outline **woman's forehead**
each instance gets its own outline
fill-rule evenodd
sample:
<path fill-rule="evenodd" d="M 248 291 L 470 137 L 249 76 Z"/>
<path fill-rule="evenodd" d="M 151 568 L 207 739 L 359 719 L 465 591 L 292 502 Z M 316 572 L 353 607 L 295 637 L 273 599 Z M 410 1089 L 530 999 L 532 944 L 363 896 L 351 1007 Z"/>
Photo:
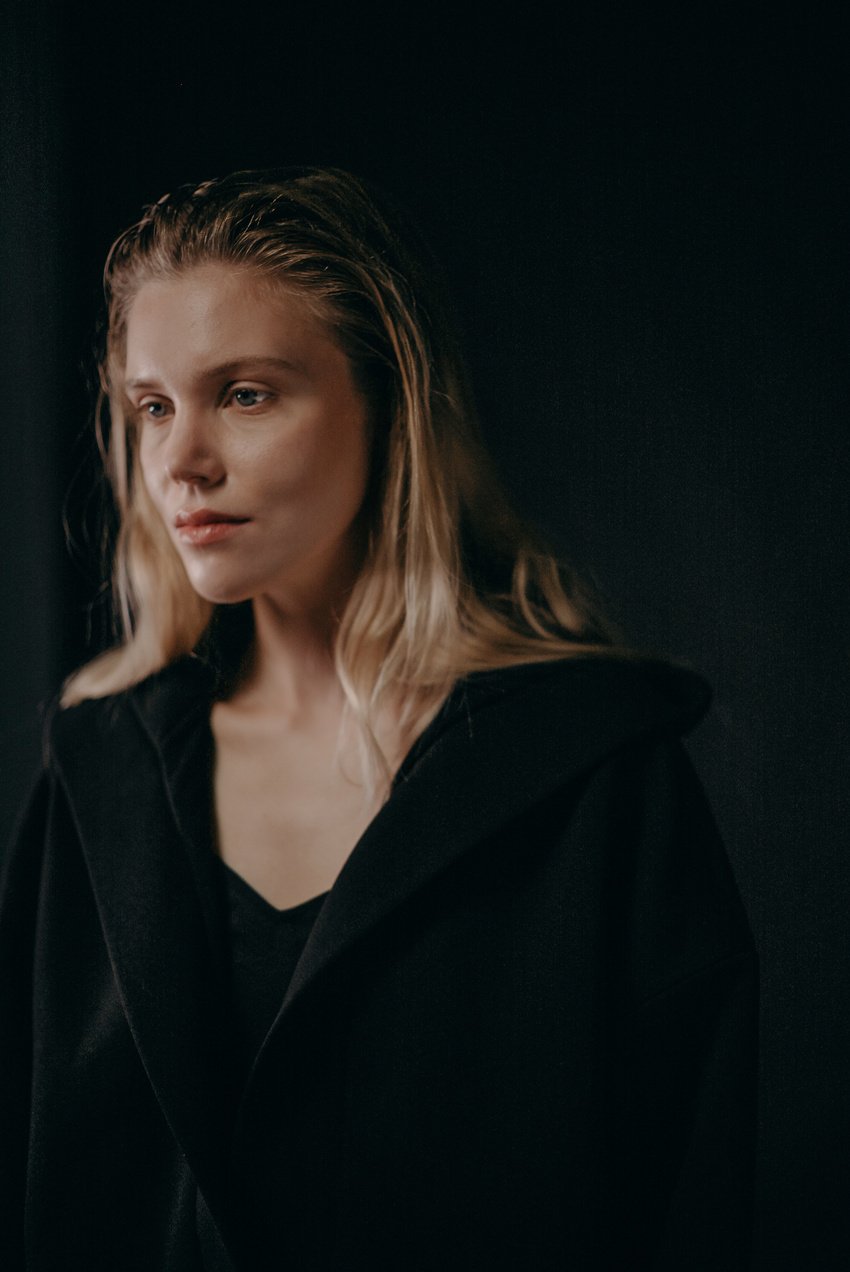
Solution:
<path fill-rule="evenodd" d="M 277 370 L 304 370 L 307 364 L 329 357 L 329 346 L 337 347 L 330 324 L 320 321 L 302 296 L 288 288 L 267 288 L 254 272 L 214 265 L 194 268 L 172 277 L 149 279 L 140 286 L 127 311 L 125 343 L 125 374 L 128 382 L 136 383 L 154 377 L 158 368 L 172 366 L 176 360 L 205 375 L 219 374 L 227 368 L 246 362 L 276 364 Z"/>

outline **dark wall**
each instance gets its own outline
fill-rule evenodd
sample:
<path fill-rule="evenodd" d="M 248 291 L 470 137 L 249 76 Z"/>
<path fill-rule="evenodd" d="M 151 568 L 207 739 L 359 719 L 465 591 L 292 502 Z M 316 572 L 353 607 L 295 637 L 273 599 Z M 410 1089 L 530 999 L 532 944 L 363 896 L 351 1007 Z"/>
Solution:
<path fill-rule="evenodd" d="M 847 417 L 847 103 L 838 11 L 825 6 L 568 5 L 556 24 L 529 8 L 498 19 L 490 8 L 441 14 L 429 9 L 313 16 L 278 5 L 274 19 L 142 10 L 125 17 L 97 4 L 71 12 L 44 0 L 7 12 L 2 211 L 4 422 L 0 434 L 0 514 L 3 548 L 0 811 L 9 819 L 35 758 L 37 704 L 84 655 L 88 628 L 102 633 L 96 556 L 84 546 L 92 472 L 81 371 L 97 301 L 101 260 L 114 234 L 173 184 L 260 164 L 332 163 L 384 183 L 417 213 L 456 285 L 487 434 L 519 504 L 594 576 L 636 642 L 691 661 L 715 686 L 714 713 L 689 744 L 716 810 L 760 947 L 763 971 L 763 1103 L 758 1245 L 760 1269 L 836 1268 L 847 1192 L 848 913 L 847 804 L 850 715 L 848 684 Z M 61 506 L 66 493 L 74 553 L 63 550 Z"/>

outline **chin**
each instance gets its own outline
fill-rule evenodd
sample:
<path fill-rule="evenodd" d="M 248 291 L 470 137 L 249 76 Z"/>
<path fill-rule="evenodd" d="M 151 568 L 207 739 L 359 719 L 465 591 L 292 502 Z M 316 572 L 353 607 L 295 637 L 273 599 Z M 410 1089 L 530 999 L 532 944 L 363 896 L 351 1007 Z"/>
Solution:
<path fill-rule="evenodd" d="M 220 605 L 235 605 L 251 599 L 256 595 L 256 588 L 247 585 L 244 581 L 238 582 L 234 580 L 212 580 L 208 578 L 200 579 L 189 574 L 189 580 L 194 591 L 203 599 L 213 604 Z"/>

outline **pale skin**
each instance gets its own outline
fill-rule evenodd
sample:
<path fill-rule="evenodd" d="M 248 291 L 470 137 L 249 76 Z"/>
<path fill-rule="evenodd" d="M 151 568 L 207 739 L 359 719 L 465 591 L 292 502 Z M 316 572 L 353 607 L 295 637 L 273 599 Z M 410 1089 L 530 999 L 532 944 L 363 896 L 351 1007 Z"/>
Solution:
<path fill-rule="evenodd" d="M 252 601 L 256 639 L 247 671 L 231 696 L 213 706 L 211 722 L 216 751 L 214 794 L 218 853 L 274 907 L 284 909 L 328 890 L 377 809 L 364 796 L 351 729 L 342 730 L 344 699 L 329 652 L 339 615 L 362 564 L 361 512 L 368 479 L 371 430 L 367 405 L 333 333 L 298 296 L 282 288 L 269 292 L 250 271 L 210 262 L 172 278 L 144 282 L 130 306 L 127 324 L 125 391 L 140 427 L 139 456 L 145 485 L 198 594 L 217 604 Z M 240 520 L 208 542 L 174 521 L 203 509 Z M 389 714 L 379 737 L 392 762 L 400 762 L 407 746 Z"/>

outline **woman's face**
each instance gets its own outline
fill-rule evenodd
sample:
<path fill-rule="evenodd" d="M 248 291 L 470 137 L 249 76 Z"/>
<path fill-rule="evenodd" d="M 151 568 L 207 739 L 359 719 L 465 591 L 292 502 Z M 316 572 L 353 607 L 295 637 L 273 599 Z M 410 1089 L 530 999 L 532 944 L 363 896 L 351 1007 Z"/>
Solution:
<path fill-rule="evenodd" d="M 370 431 L 366 401 L 355 385 L 351 365 L 327 328 L 295 293 L 270 287 L 253 273 L 213 263 L 192 268 L 178 278 L 150 280 L 142 285 L 129 308 L 126 339 L 125 392 L 137 422 L 139 457 L 144 483 L 198 594 L 215 603 L 229 603 L 266 596 L 285 606 L 310 606 L 349 584 L 359 561 L 358 519 L 368 480 Z"/>

